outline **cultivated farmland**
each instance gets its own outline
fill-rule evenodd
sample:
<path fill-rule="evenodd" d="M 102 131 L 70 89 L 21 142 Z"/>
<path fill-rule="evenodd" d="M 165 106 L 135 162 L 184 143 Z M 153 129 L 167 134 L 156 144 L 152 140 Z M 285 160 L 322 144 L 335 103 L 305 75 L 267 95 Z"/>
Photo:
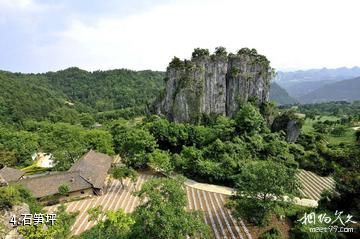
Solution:
<path fill-rule="evenodd" d="M 124 180 L 124 187 L 122 187 L 120 181 L 116 180 L 109 181 L 107 187 L 107 191 L 104 195 L 67 203 L 67 211 L 72 212 L 79 211 L 79 214 L 72 228 L 72 234 L 77 235 L 95 225 L 94 222 L 88 222 L 88 218 L 87 210 L 98 205 L 102 205 L 105 210 L 116 210 L 121 208 L 128 213 L 132 212 L 139 203 L 139 199 L 131 194 L 135 188 L 139 189 L 143 183 L 153 177 L 151 174 L 141 173 L 135 185 L 129 180 Z M 196 189 L 186 186 L 186 190 L 188 201 L 188 210 L 199 210 L 204 211 L 204 220 L 212 228 L 215 238 L 252 238 L 244 223 L 241 221 L 236 221 L 231 215 L 229 210 L 224 207 L 225 200 L 228 196 L 221 194 Z M 50 211 L 54 211 L 56 209 L 57 205 L 46 208 Z"/>
<path fill-rule="evenodd" d="M 300 190 L 301 193 L 303 198 L 312 199 L 318 201 L 320 198 L 321 193 L 325 191 L 326 190 L 333 191 L 335 187 L 335 182 L 333 178 L 331 177 L 323 177 L 319 176 L 312 172 L 303 170 L 299 170 L 299 172 L 297 175 L 298 178 L 301 183 L 302 187 Z"/>
<path fill-rule="evenodd" d="M 72 228 L 72 234 L 77 235 L 90 228 L 95 225 L 94 222 L 89 222 L 87 210 L 101 204 L 104 210 L 116 210 L 121 208 L 128 213 L 133 212 L 136 207 L 139 203 L 139 199 L 131 194 L 136 190 L 140 189 L 144 182 L 154 177 L 151 173 L 141 172 L 135 185 L 128 179 L 124 181 L 124 186 L 117 180 L 108 180 L 105 194 L 101 196 L 93 196 L 92 198 L 71 202 L 66 204 L 68 212 L 72 212 L 79 211 L 79 214 Z M 252 239 L 251 233 L 242 220 L 236 220 L 225 206 L 225 202 L 229 196 L 221 193 L 217 193 L 199 189 L 189 186 L 185 186 L 188 202 L 187 208 L 190 210 L 199 210 L 204 212 L 204 220 L 211 228 L 215 238 L 231 238 Z M 322 191 L 326 189 L 333 189 L 334 185 L 333 179 L 329 177 L 320 177 L 308 171 L 300 170 L 298 176 L 303 186 L 301 192 L 304 198 L 318 200 Z M 46 208 L 50 211 L 54 211 L 57 205 Z"/>

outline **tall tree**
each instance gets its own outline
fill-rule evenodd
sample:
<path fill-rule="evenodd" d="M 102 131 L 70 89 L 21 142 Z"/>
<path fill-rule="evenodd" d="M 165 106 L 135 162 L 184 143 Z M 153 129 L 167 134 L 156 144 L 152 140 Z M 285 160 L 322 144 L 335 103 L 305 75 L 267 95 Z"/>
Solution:
<path fill-rule="evenodd" d="M 98 239 L 101 239 L 102 231 L 104 224 L 103 226 L 102 220 L 105 215 L 103 211 L 103 209 L 101 205 L 98 205 L 98 206 L 88 209 L 87 211 L 89 215 L 89 217 L 88 221 L 94 221 L 98 226 L 97 231 L 98 229 Z"/>
<path fill-rule="evenodd" d="M 135 222 L 131 214 L 129 214 L 125 213 L 123 209 L 120 209 L 116 211 L 108 211 L 106 214 L 106 218 L 107 218 L 104 222 L 104 231 L 107 239 L 108 238 L 112 238 L 123 239 L 128 238 L 132 226 Z"/>
<path fill-rule="evenodd" d="M 4 167 L 5 166 L 15 166 L 17 162 L 17 157 L 16 159 L 15 151 L 13 150 L 7 150 L 4 146 L 0 144 L 0 168 Z"/>
<path fill-rule="evenodd" d="M 156 170 L 169 174 L 170 173 L 173 171 L 173 166 L 171 163 L 170 156 L 168 152 L 157 149 L 155 151 L 148 155 L 149 161 L 149 165 Z"/>
<path fill-rule="evenodd" d="M 283 164 L 270 161 L 256 161 L 247 163 L 242 169 L 241 172 L 237 177 L 236 184 L 236 194 L 230 203 L 234 210 L 234 215 L 244 217 L 249 221 L 258 225 L 265 225 L 271 213 L 276 207 L 280 207 L 287 203 L 290 200 L 285 200 L 284 196 L 289 196 L 290 198 L 295 195 L 296 195 L 299 185 L 295 176 L 296 171 L 283 165 Z"/>
<path fill-rule="evenodd" d="M 111 155 L 114 154 L 112 138 L 111 134 L 108 131 L 96 129 L 92 129 L 94 130 L 90 130 L 84 131 L 84 135 L 85 141 L 87 145 L 87 148 L 96 150 L 96 151 L 107 154 Z"/>
<path fill-rule="evenodd" d="M 174 239 L 187 238 L 188 235 L 192 238 L 209 238 L 209 229 L 207 225 L 203 223 L 201 215 L 197 212 L 187 212 L 185 209 L 187 201 L 182 182 L 176 180 L 165 178 L 156 178 L 145 183 L 137 195 L 140 197 L 141 205 L 135 210 L 134 215 L 135 223 L 132 228 L 131 238 L 139 238 L 148 239 L 152 238 L 165 239 Z"/>
<path fill-rule="evenodd" d="M 79 238 L 88 239 L 98 238 L 111 239 L 115 238 L 118 239 L 130 239 L 129 235 L 131 231 L 131 227 L 135 222 L 132 215 L 125 213 L 123 209 L 120 209 L 116 211 L 111 211 L 103 212 L 101 207 L 96 207 L 91 211 L 89 210 L 93 220 L 97 221 L 97 224 L 93 228 L 82 233 Z"/>
<path fill-rule="evenodd" d="M 243 133 L 244 132 L 250 134 L 254 134 L 255 132 L 259 132 L 263 127 L 265 122 L 258 108 L 257 108 L 253 105 L 250 103 L 245 103 L 243 104 L 242 104 L 239 110 L 235 116 L 235 120 L 237 125 L 238 130 Z"/>
<path fill-rule="evenodd" d="M 115 145 L 115 147 L 123 158 L 127 166 L 137 168 L 142 168 L 146 166 L 147 160 L 146 154 L 151 152 L 155 149 L 156 143 L 155 139 L 147 130 L 139 128 L 127 128 L 123 126 L 113 128 L 113 134 Z"/>
<path fill-rule="evenodd" d="M 123 188 L 124 186 L 123 180 L 126 178 L 130 178 L 130 180 L 134 183 L 136 182 L 138 175 L 136 171 L 134 169 L 123 166 L 122 166 L 111 169 L 111 173 L 112 177 L 120 181 Z"/>

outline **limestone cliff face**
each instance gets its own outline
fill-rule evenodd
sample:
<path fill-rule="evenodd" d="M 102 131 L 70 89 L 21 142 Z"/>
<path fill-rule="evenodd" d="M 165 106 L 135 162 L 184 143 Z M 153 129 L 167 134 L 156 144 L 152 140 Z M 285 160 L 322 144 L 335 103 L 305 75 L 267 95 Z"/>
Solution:
<path fill-rule="evenodd" d="M 156 103 L 155 108 L 157 113 L 166 115 L 168 119 L 177 122 L 186 122 L 197 123 L 203 114 L 216 114 L 232 116 L 237 109 L 240 102 L 244 102 L 250 99 L 255 99 L 260 103 L 266 102 L 268 99 L 271 75 L 271 69 L 268 62 L 265 57 L 257 54 L 255 50 L 243 49 L 237 54 L 223 55 L 204 55 L 195 57 L 190 61 L 181 61 L 176 58 L 170 63 L 166 73 L 165 86 L 165 90 Z"/>
<path fill-rule="evenodd" d="M 188 63 L 187 67 L 181 68 L 170 68 L 167 70 L 166 87 L 165 86 L 166 92 L 163 97 L 158 108 L 158 114 L 164 114 L 171 120 L 178 122 L 189 122 L 197 118 L 197 113 L 202 111 L 203 101 L 202 97 L 205 79 L 203 73 L 204 70 L 202 66 Z"/>
<path fill-rule="evenodd" d="M 255 57 L 249 56 L 245 54 L 229 57 L 227 81 L 226 102 L 227 109 L 226 111 L 228 116 L 232 116 L 237 109 L 239 102 L 245 102 L 252 98 L 257 99 L 259 103 L 263 103 L 268 101 L 270 85 L 271 75 L 269 64 L 268 62 L 257 62 Z"/>

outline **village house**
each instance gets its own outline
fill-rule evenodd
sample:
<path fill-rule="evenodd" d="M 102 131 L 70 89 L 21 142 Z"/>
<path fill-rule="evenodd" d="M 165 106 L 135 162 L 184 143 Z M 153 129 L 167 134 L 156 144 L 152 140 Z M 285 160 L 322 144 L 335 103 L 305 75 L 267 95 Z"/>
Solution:
<path fill-rule="evenodd" d="M 79 197 L 83 197 L 91 195 L 101 195 L 104 191 L 105 183 L 113 158 L 105 154 L 94 152 L 96 151 L 91 150 L 80 158 L 67 172 L 58 172 L 48 173 L 44 175 L 33 175 L 22 179 L 16 182 L 29 190 L 35 198 L 46 201 L 55 196 L 57 200 L 65 200 L 69 198 Z M 66 185 L 70 191 L 65 195 L 59 195 L 59 186 Z"/>

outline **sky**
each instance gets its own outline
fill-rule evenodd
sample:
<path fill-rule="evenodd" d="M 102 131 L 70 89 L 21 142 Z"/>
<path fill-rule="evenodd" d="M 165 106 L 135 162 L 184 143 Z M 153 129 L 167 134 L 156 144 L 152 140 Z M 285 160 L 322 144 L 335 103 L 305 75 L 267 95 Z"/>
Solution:
<path fill-rule="evenodd" d="M 356 0 L 220 0 L 74 0 L 0 0 L 0 69 L 16 72 L 41 72 L 54 71 L 74 66 L 89 70 L 105 70 L 119 68 L 138 70 L 150 69 L 164 71 L 169 61 L 175 56 L 182 58 L 190 58 L 192 50 L 197 47 L 213 49 L 218 46 L 224 46 L 232 53 L 243 47 L 256 48 L 259 53 L 267 56 L 276 70 L 292 70 L 297 69 L 351 67 L 360 65 L 360 33 L 359 29 L 360 17 L 359 13 L 360 1 Z"/>

